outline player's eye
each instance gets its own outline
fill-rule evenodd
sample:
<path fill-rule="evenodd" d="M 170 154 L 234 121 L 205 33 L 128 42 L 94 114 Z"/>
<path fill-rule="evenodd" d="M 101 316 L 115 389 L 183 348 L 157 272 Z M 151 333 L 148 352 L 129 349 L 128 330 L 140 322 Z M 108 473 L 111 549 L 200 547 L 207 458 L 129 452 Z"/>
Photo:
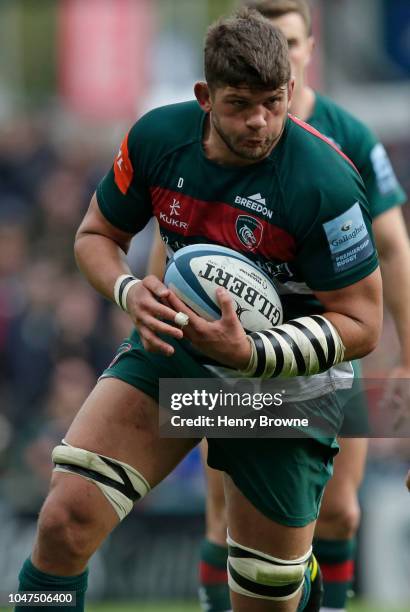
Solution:
<path fill-rule="evenodd" d="M 283 98 L 272 98 L 267 101 L 265 105 L 266 105 L 267 108 L 274 108 L 279 104 L 282 99 Z"/>

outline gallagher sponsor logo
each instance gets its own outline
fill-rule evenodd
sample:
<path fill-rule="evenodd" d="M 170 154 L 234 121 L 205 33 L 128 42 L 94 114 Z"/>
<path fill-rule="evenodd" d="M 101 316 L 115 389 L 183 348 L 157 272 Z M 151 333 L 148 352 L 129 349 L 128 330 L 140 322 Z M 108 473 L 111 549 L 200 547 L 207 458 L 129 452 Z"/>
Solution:
<path fill-rule="evenodd" d="M 332 246 L 336 247 L 348 242 L 356 238 L 360 234 L 366 230 L 366 225 L 365 227 L 364 221 L 361 225 L 349 233 L 345 233 L 342 237 L 332 240 Z M 343 232 L 348 232 L 352 226 L 352 222 L 348 222 L 341 228 Z"/>

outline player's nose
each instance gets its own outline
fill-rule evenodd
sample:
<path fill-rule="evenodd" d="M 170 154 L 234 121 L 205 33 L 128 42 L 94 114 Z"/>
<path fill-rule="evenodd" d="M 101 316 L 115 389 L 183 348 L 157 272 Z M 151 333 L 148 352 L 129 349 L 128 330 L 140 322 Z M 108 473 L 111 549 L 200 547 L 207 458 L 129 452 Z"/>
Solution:
<path fill-rule="evenodd" d="M 267 123 L 265 117 L 264 109 L 256 109 L 248 118 L 246 122 L 246 126 L 254 130 L 259 130 L 266 127 Z"/>

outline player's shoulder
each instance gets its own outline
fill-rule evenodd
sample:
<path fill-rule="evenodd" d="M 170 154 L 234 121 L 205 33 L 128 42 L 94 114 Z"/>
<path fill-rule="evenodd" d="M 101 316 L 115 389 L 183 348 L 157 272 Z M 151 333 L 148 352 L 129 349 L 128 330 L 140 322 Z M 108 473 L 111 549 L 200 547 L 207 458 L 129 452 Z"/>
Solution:
<path fill-rule="evenodd" d="M 297 228 L 301 223 L 304 227 L 309 220 L 317 217 L 326 218 L 331 218 L 344 210 L 358 201 L 366 203 L 363 184 L 359 174 L 353 163 L 338 147 L 317 130 L 311 126 L 290 115 L 282 148 L 283 156 L 278 150 L 278 158 L 279 164 L 278 173 L 282 191 L 286 196 L 285 208 L 291 217 L 292 226 Z M 299 206 L 301 201 L 305 202 L 303 207 Z"/>
<path fill-rule="evenodd" d="M 318 117 L 319 125 L 322 117 L 324 124 L 331 126 L 332 134 L 328 134 L 345 149 L 348 148 L 349 143 L 362 145 L 368 142 L 372 144 L 377 143 L 377 138 L 370 128 L 361 120 L 330 98 L 320 93 L 316 92 L 316 106 L 315 113 Z"/>
<path fill-rule="evenodd" d="M 163 151 L 169 148 L 173 149 L 201 138 L 201 128 L 204 115 L 196 100 L 190 101 L 163 106 L 152 109 L 143 115 L 134 125 L 130 130 L 129 139 L 129 146 L 139 148 L 145 145 L 149 145 L 151 149 L 157 147 Z"/>
<path fill-rule="evenodd" d="M 331 140 L 314 127 L 292 115 L 289 115 L 287 130 L 287 153 L 286 158 L 290 160 L 291 165 L 296 168 L 304 169 L 305 176 L 309 173 L 310 182 L 314 182 L 315 177 L 320 178 L 327 177 L 338 174 L 344 168 L 347 174 L 358 174 L 355 165 L 347 155 Z"/>

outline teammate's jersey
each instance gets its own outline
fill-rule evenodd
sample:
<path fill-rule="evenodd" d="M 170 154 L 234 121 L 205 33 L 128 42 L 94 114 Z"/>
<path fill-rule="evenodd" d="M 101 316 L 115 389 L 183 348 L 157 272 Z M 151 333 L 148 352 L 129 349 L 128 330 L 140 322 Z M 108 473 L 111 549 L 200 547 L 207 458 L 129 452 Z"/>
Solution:
<path fill-rule="evenodd" d="M 316 92 L 316 99 L 313 112 L 307 122 L 329 138 L 352 160 L 359 171 L 366 187 L 370 212 L 373 218 L 393 207 L 404 204 L 406 200 L 406 195 L 398 181 L 384 147 L 366 125 L 328 98 Z"/>
<path fill-rule="evenodd" d="M 202 142 L 206 115 L 195 101 L 152 110 L 135 124 L 123 142 L 112 169 L 97 187 L 97 200 L 102 213 L 114 226 L 134 234 L 141 230 L 153 215 L 157 217 L 163 238 L 172 251 L 194 243 L 217 243 L 241 252 L 259 265 L 274 281 L 280 293 L 284 309 L 284 319 L 324 311 L 312 292 L 338 289 L 353 284 L 373 272 L 378 265 L 364 185 L 352 163 L 335 147 L 314 129 L 289 115 L 282 137 L 269 156 L 260 162 L 241 167 L 220 165 L 205 157 Z"/>

